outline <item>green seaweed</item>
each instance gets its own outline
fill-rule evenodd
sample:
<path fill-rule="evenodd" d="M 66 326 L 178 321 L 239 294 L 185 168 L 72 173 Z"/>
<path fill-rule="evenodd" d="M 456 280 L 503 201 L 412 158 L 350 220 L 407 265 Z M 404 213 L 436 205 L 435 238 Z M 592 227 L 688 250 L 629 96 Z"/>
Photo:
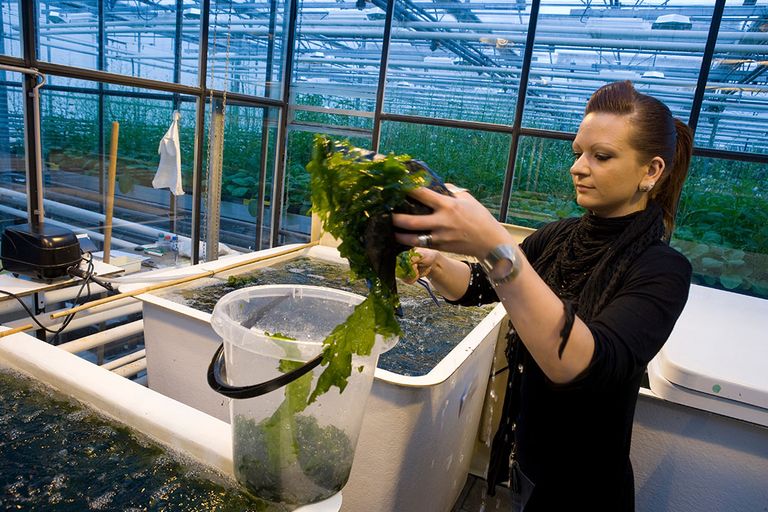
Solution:
<path fill-rule="evenodd" d="M 400 326 L 395 317 L 395 308 L 400 305 L 396 287 L 387 286 L 366 254 L 365 239 L 371 218 L 380 223 L 406 196 L 409 191 L 428 182 L 425 173 L 412 172 L 402 163 L 410 158 L 391 156 L 378 160 L 361 158 L 358 150 L 345 143 L 333 143 L 325 137 L 317 136 L 313 160 L 306 166 L 311 176 L 313 208 L 327 231 L 340 240 L 339 253 L 348 260 L 353 278 L 364 279 L 369 283 L 369 294 L 342 323 L 336 326 L 323 342 L 322 361 L 324 367 L 311 394 L 312 372 L 286 385 L 284 400 L 271 416 L 258 424 L 241 416 L 235 420 L 235 464 L 239 479 L 261 498 L 290 503 L 308 503 L 332 495 L 346 483 L 353 458 L 353 447 L 346 433 L 334 426 L 320 427 L 315 418 L 299 414 L 310 404 L 333 387 L 343 392 L 351 375 L 353 355 L 370 356 L 378 335 L 385 339 L 401 335 Z M 294 370 L 304 363 L 281 359 L 278 370 L 284 373 Z M 400 273 L 410 269 L 411 250 L 397 260 Z M 232 287 L 242 285 L 244 278 L 230 277 L 227 284 Z M 285 338 L 281 333 L 267 333 L 270 337 Z"/>
<path fill-rule="evenodd" d="M 401 335 L 401 330 L 394 313 L 400 302 L 396 291 L 385 285 L 367 254 L 366 233 L 372 220 L 386 217 L 394 208 L 405 200 L 409 191 L 428 184 L 429 178 L 425 172 L 411 172 L 404 162 L 411 160 L 408 155 L 395 156 L 391 154 L 383 158 L 375 158 L 345 142 L 334 142 L 322 135 L 316 135 L 312 160 L 307 166 L 311 181 L 313 211 L 320 218 L 324 229 L 340 241 L 338 248 L 340 255 L 348 260 L 353 277 L 367 280 L 369 284 L 370 294 L 353 312 L 344 323 L 336 327 L 324 342 L 322 365 L 326 367 L 310 397 L 310 403 L 333 386 L 343 391 L 351 371 L 352 354 L 370 355 L 377 334 L 389 338 Z"/>
<path fill-rule="evenodd" d="M 413 257 L 418 257 L 418 253 L 416 253 L 415 249 L 411 248 L 410 250 L 402 252 L 397 256 L 396 275 L 398 278 L 411 281 L 417 278 L 417 273 L 415 268 L 412 263 Z"/>
<path fill-rule="evenodd" d="M 273 420 L 274 416 L 258 423 L 244 416 L 236 416 L 234 423 L 235 457 L 234 463 L 236 474 L 247 490 L 261 499 L 292 504 L 305 504 L 325 499 L 339 491 L 347 481 L 353 460 L 354 448 L 346 432 L 332 425 L 320 426 L 315 417 L 299 414 L 290 416 L 291 434 L 283 437 L 290 438 L 290 442 L 275 442 L 274 435 L 279 433 Z"/>

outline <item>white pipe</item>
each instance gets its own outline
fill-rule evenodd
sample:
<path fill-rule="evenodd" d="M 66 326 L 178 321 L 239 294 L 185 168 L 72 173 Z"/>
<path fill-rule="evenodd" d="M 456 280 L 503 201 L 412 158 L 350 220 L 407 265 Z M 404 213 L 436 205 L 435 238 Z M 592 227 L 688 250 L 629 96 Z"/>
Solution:
<path fill-rule="evenodd" d="M 80 281 L 73 281 L 69 287 L 56 290 L 46 291 L 44 295 L 44 301 L 46 305 L 62 302 L 74 299 L 77 296 L 80 285 Z M 92 293 L 86 296 L 88 287 L 85 288 L 82 295 L 80 295 L 81 298 L 92 297 L 102 295 L 105 291 L 103 288 L 96 284 L 92 283 L 91 288 Z"/>
<path fill-rule="evenodd" d="M 142 305 L 140 301 L 135 301 L 136 303 L 123 306 L 95 313 L 79 318 L 76 316 L 68 325 L 64 332 L 92 325 L 109 320 L 142 312 Z M 47 327 L 52 330 L 58 330 L 61 326 L 63 322 Z M 52 334 L 46 333 L 47 337 L 52 337 Z"/>
<path fill-rule="evenodd" d="M 89 220 L 96 224 L 103 223 L 106 215 L 63 204 L 49 199 L 45 201 L 45 208 L 50 211 L 75 218 Z M 169 232 L 113 217 L 113 227 L 123 228 L 139 234 L 146 235 L 152 240 L 156 239 L 159 233 L 174 235 Z M 0 188 L 0 200 L 4 197 L 26 205 L 26 195 L 6 188 Z M 56 221 L 46 220 L 47 223 L 65 226 L 77 232 L 85 232 L 92 238 L 103 242 L 104 235 L 82 228 L 76 228 Z M 126 248 L 133 249 L 138 244 L 117 239 L 112 237 L 112 245 L 119 245 Z M 189 237 L 178 235 L 179 241 L 191 241 Z"/>
<path fill-rule="evenodd" d="M 118 368 L 146 357 L 146 349 L 142 349 L 132 353 L 104 364 L 101 367 L 108 370 L 114 370 Z"/>
<path fill-rule="evenodd" d="M 45 77 L 44 75 L 34 68 L 26 68 L 8 65 L 0 64 L 0 70 L 8 71 L 13 72 L 25 74 L 35 75 Z M 38 87 L 43 84 L 42 83 L 38 85 Z"/>
<path fill-rule="evenodd" d="M 96 225 L 105 221 L 105 215 L 65 204 L 48 199 L 44 201 L 46 209 L 58 214 L 80 219 L 85 219 L 91 221 Z M 159 231 L 157 228 L 149 228 L 139 224 L 117 218 L 113 218 L 113 228 L 125 228 L 135 232 L 148 235 L 153 239 L 156 237 Z M 26 197 L 22 193 L 7 189 L 0 189 L 0 199 L 4 194 L 10 199 L 26 202 Z M 135 242 L 132 247 L 136 245 Z"/>
<path fill-rule="evenodd" d="M 76 233 L 86 233 L 91 239 L 103 242 L 103 235 L 94 231 L 83 228 L 73 226 L 69 224 L 59 221 L 45 218 L 44 223 L 50 225 L 60 226 L 71 230 Z M 0 205 L 0 211 L 6 213 L 14 215 L 24 219 L 27 219 L 27 213 L 23 211 L 12 208 L 6 206 Z M 112 237 L 112 245 L 118 246 L 132 250 L 137 244 Z M 10 191 L 7 189 L 0 188 L 0 198 L 2 198 L 4 193 Z"/>
<path fill-rule="evenodd" d="M 596 25 L 583 27 L 569 27 L 566 33 L 600 37 L 606 36 L 629 37 L 640 40 L 647 38 L 659 39 L 666 37 L 699 41 L 704 45 L 708 32 L 701 30 L 693 30 L 681 31 L 664 29 L 638 28 L 629 26 L 625 29 L 614 27 L 608 28 Z M 466 30 L 472 32 L 481 29 L 487 31 L 499 30 L 508 40 L 510 33 L 519 33 L 524 35 L 527 30 L 527 24 L 495 23 L 477 23 L 414 21 L 395 21 L 394 29 L 408 30 L 417 34 L 433 34 L 435 30 L 449 34 L 456 34 L 448 30 Z M 344 35 L 354 36 L 363 33 L 363 30 L 375 32 L 380 39 L 383 22 L 373 22 L 369 21 L 362 23 L 358 20 L 328 22 L 327 20 L 302 22 L 301 34 L 305 35 L 311 31 L 334 30 L 343 30 Z M 257 20 L 251 23 L 242 21 L 232 22 L 228 29 L 231 34 L 253 33 L 268 35 L 269 29 L 263 27 L 263 21 Z M 729 31 L 719 34 L 718 41 L 764 41 L 766 34 L 748 32 Z M 86 30 L 74 30 L 68 25 L 64 27 L 58 27 L 40 33 L 45 36 L 60 35 L 72 35 L 92 33 Z M 562 25 L 551 25 L 543 24 L 537 27 L 537 34 L 544 33 L 560 35 L 565 32 Z M 154 26 L 150 32 L 157 34 L 175 34 L 176 30 L 174 25 L 167 26 Z M 110 28 L 110 35 L 126 34 L 135 36 L 136 30 L 132 28 Z M 282 28 L 277 28 L 274 32 L 275 37 L 282 34 Z M 119 23 L 124 27 L 132 26 L 125 23 Z M 145 29 L 145 25 L 135 24 Z"/>
<path fill-rule="evenodd" d="M 80 327 L 90 325 L 121 316 L 141 312 L 142 302 L 131 297 L 127 297 L 105 305 L 105 307 L 110 306 L 110 309 L 99 308 L 98 312 L 78 314 L 68 325 L 67 330 L 71 330 Z M 37 320 L 47 328 L 53 330 L 59 329 L 64 322 L 51 320 L 50 315 L 54 312 L 38 315 Z M 29 319 L 24 318 L 5 323 L 6 327 L 14 328 L 29 323 Z M 63 309 L 59 311 L 67 311 Z"/>
<path fill-rule="evenodd" d="M 105 345 L 113 341 L 124 339 L 142 333 L 144 328 L 143 319 L 132 322 L 115 327 L 59 345 L 60 349 L 74 354 L 88 350 L 96 347 Z"/>
<path fill-rule="evenodd" d="M 123 377 L 130 377 L 144 370 L 146 370 L 147 366 L 147 361 L 145 357 L 141 359 L 133 362 L 116 369 L 112 372 Z"/>
<path fill-rule="evenodd" d="M 43 304 L 48 305 L 74 299 L 78 295 L 79 285 L 75 280 L 70 286 L 61 289 L 43 292 Z M 0 314 L 13 313 L 17 313 L 23 311 L 22 307 L 16 299 L 11 298 L 0 301 Z M 92 293 L 87 295 L 87 286 L 80 298 L 88 298 L 101 296 L 103 292 L 98 290 L 104 290 L 99 286 L 95 284 L 91 286 Z M 26 295 L 21 298 L 30 309 L 34 310 L 35 307 L 33 295 Z M 5 297 L 0 293 L 0 299 Z"/>
<path fill-rule="evenodd" d="M 17 313 L 24 310 L 17 300 L 11 297 L 6 297 L 4 294 L 0 293 L 0 298 L 4 299 L 0 303 L 0 315 L 8 313 Z M 27 296 L 20 297 L 31 310 L 34 310 L 34 297 L 30 295 L 25 295 Z"/>

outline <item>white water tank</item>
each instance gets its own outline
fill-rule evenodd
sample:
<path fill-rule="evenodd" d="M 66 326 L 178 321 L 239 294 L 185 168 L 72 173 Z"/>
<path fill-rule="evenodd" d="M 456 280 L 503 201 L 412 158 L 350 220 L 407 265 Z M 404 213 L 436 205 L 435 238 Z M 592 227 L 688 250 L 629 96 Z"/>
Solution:
<path fill-rule="evenodd" d="M 669 401 L 768 427 L 768 373 L 765 366 L 768 361 L 768 343 L 765 336 L 768 331 L 768 300 L 746 296 L 720 290 L 692 285 L 688 302 L 669 339 L 648 368 L 651 390 L 657 395 Z"/>

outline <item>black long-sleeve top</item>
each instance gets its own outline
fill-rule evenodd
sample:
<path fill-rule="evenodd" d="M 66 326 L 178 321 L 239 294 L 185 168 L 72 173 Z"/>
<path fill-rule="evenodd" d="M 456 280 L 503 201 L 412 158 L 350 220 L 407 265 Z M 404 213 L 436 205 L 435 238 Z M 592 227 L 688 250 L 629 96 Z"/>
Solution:
<path fill-rule="evenodd" d="M 615 296 L 587 325 L 593 336 L 595 344 L 594 355 L 587 369 L 573 383 L 556 384 L 547 379 L 525 348 L 521 347 L 525 363 L 521 374 L 519 414 L 509 424 L 515 423 L 516 458 L 524 474 L 534 482 L 535 489 L 525 511 L 589 510 L 634 511 L 634 484 L 629 456 L 634 412 L 641 379 L 648 363 L 658 352 L 668 337 L 687 300 L 692 268 L 687 258 L 661 241 L 645 250 L 632 264 Z M 573 218 L 546 225 L 526 238 L 520 246 L 530 261 L 535 261 L 549 242 L 565 229 L 573 228 Z M 471 264 L 472 278 L 464 296 L 452 303 L 464 305 L 475 305 L 497 301 L 496 293 L 478 265 Z M 508 423 L 502 418 L 501 429 Z"/>

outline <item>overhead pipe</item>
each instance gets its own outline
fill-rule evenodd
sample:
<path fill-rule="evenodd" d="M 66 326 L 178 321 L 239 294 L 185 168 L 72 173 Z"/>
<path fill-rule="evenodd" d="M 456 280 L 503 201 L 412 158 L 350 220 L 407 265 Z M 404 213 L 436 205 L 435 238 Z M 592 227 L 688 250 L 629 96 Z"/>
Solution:
<path fill-rule="evenodd" d="M 697 53 L 702 50 L 701 45 L 686 42 L 666 41 L 639 41 L 629 29 L 625 33 L 627 39 L 605 38 L 538 37 L 534 43 L 538 46 L 575 47 L 581 47 L 606 50 L 615 49 L 623 50 L 632 49 L 644 51 L 672 50 Z M 519 45 L 525 42 L 525 34 L 502 32 L 476 32 L 416 31 L 393 27 L 392 32 L 392 39 L 413 40 L 472 41 L 478 42 L 482 39 L 495 40 L 502 39 Z M 382 35 L 380 29 L 362 29 L 352 30 L 323 27 L 302 29 L 301 33 L 303 37 L 314 35 L 337 39 L 346 38 L 380 39 Z M 726 43 L 718 42 L 715 51 L 719 53 L 753 53 L 760 54 L 766 50 L 764 45 Z M 239 34 L 248 34 L 256 36 L 275 36 L 279 33 L 270 34 L 268 29 L 258 28 L 232 32 Z M 485 54 L 480 54 L 489 62 L 493 62 Z M 467 60 L 478 60 L 471 57 Z"/>
<path fill-rule="evenodd" d="M 562 25 L 552 24 L 539 24 L 536 33 L 593 35 L 593 41 L 602 40 L 603 36 L 621 37 L 628 36 L 635 38 L 642 36 L 657 39 L 668 37 L 678 40 L 685 39 L 707 42 L 707 31 L 699 30 L 673 30 L 627 27 L 627 29 L 594 27 L 569 27 L 565 31 Z M 426 21 L 396 20 L 392 28 L 418 30 L 420 34 L 429 33 L 429 29 L 443 29 L 439 33 L 451 34 L 450 30 L 465 30 L 472 31 L 478 29 L 503 31 L 496 35 L 508 40 L 504 35 L 519 33 L 522 40 L 527 30 L 527 24 L 446 22 L 442 21 Z M 363 26 L 367 29 L 383 27 L 383 21 L 340 20 L 330 23 L 322 21 L 302 21 L 302 35 L 308 30 L 319 30 L 314 27 L 328 28 L 343 27 L 359 28 Z M 169 34 L 176 34 L 175 21 L 171 20 L 167 26 L 154 26 L 148 31 L 145 22 L 136 22 L 106 23 L 112 25 L 125 26 L 124 30 L 110 30 L 109 35 L 136 35 L 136 28 L 142 28 L 142 33 Z M 77 24 L 57 25 L 55 29 L 49 29 L 40 33 L 41 37 L 49 37 L 59 35 L 91 35 L 97 24 Z M 232 34 L 269 34 L 262 20 L 234 20 L 229 27 Z M 718 41 L 768 41 L 768 33 L 728 31 L 718 33 Z M 272 33 L 276 36 L 283 34 L 282 27 L 278 27 Z M 84 43 L 72 39 L 73 44 L 82 47 Z M 257 25 L 257 29 L 239 29 L 236 27 L 250 27 Z M 188 27 L 192 29 L 199 29 L 199 23 Z M 126 53 L 130 50 L 116 48 L 115 50 Z M 380 36 L 382 30 L 375 30 Z M 84 30 L 72 30 L 80 27 Z"/>

